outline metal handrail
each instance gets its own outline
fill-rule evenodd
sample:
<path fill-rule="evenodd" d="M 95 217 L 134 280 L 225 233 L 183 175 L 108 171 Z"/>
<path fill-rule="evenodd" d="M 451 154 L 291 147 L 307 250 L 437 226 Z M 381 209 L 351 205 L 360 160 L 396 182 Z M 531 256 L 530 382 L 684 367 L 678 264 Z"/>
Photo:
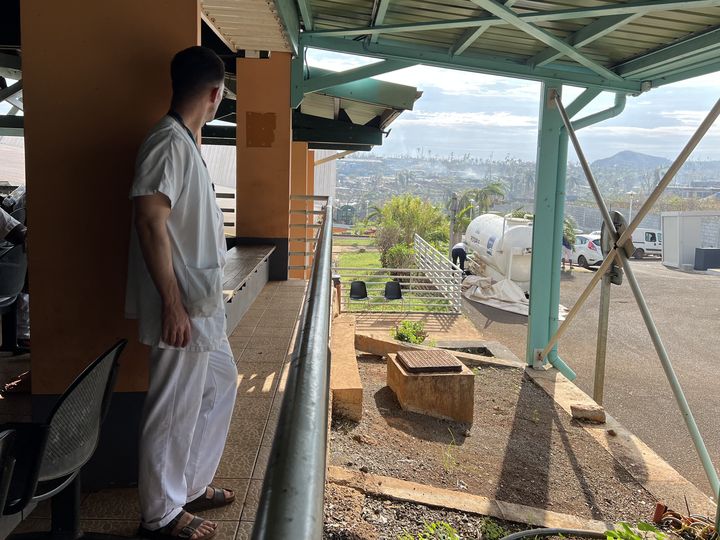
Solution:
<path fill-rule="evenodd" d="M 328 204 L 316 247 L 314 261 L 297 341 L 299 345 L 293 355 L 290 371 L 283 399 L 278 425 L 262 490 L 262 495 L 252 535 L 253 540 L 288 538 L 318 539 L 322 537 L 323 523 L 329 396 L 329 340 L 332 292 L 331 266 L 332 248 L 332 206 Z"/>

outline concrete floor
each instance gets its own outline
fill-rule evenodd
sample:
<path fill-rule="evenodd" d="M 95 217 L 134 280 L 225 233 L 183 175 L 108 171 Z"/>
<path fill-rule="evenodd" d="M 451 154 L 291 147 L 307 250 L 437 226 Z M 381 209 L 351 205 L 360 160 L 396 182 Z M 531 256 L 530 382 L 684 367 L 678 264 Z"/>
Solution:
<path fill-rule="evenodd" d="M 626 280 L 622 285 L 612 287 L 604 405 L 608 411 L 657 452 L 682 474 L 709 494 L 709 485 Z M 720 277 L 698 274 L 688 274 L 666 268 L 657 260 L 632 261 L 634 270 L 714 462 L 720 466 L 720 395 L 716 390 L 720 360 L 718 337 L 720 326 Z M 599 300 L 599 285 L 560 342 L 559 355 L 579 374 L 575 384 L 592 396 Z M 484 338 L 500 341 L 520 358 L 525 359 L 526 324 L 510 324 L 491 319 L 465 300 L 465 313 L 483 333 Z M 563 278 L 561 285 L 561 302 L 570 309 L 590 280 L 593 273 L 575 270 L 570 278 Z"/>

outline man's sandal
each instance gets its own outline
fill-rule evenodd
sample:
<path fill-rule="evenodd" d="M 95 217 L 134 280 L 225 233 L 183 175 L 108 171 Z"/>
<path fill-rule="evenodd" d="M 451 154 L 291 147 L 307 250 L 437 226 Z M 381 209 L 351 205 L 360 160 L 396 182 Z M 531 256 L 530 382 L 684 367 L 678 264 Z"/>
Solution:
<path fill-rule="evenodd" d="M 208 498 L 207 492 L 201 495 L 197 498 L 187 503 L 183 508 L 189 512 L 197 512 L 222 507 L 233 503 L 235 499 L 235 493 L 231 490 L 210 485 L 209 487 L 212 491 L 212 495 Z M 226 497 L 225 492 L 226 491 L 230 492 L 230 496 Z"/>
<path fill-rule="evenodd" d="M 137 536 L 152 540 L 190 540 L 202 524 L 206 523 L 214 525 L 212 531 L 208 533 L 199 535 L 195 540 L 210 540 L 217 534 L 217 525 L 209 521 L 197 516 L 192 516 L 192 520 L 184 526 L 180 525 L 181 519 L 190 513 L 182 511 L 174 519 L 162 528 L 155 530 L 151 530 L 146 528 L 141 525 L 138 530 Z"/>

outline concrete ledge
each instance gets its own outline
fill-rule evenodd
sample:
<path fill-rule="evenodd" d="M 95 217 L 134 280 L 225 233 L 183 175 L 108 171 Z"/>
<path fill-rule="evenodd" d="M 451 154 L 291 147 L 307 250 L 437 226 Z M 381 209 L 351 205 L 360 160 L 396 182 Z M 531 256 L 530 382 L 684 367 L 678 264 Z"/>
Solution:
<path fill-rule="evenodd" d="M 613 525 L 599 521 L 582 519 L 576 516 L 549 511 L 538 508 L 500 501 L 481 496 L 401 480 L 389 477 L 365 474 L 340 467 L 329 466 L 327 481 L 361 491 L 366 494 L 435 507 L 488 516 L 510 521 L 542 527 L 582 529 L 602 532 L 613 529 Z"/>
<path fill-rule="evenodd" d="M 368 353 L 383 356 L 403 350 L 433 350 L 434 347 L 412 344 L 395 340 L 386 335 L 368 334 L 359 334 L 355 333 L 355 349 Z M 454 351 L 448 351 L 456 358 L 466 364 L 473 365 L 486 365 L 498 367 L 524 368 L 527 365 L 516 359 L 511 359 L 491 357 Z M 490 350 L 494 352 L 495 348 Z"/>
<path fill-rule="evenodd" d="M 363 394 L 363 389 L 356 358 L 355 345 L 355 317 L 345 313 L 335 318 L 332 323 L 331 348 L 331 373 L 330 384 L 332 399 L 332 414 L 343 417 L 360 422 L 362 416 Z"/>
<path fill-rule="evenodd" d="M 461 372 L 439 373 L 408 373 L 399 362 L 395 354 L 389 354 L 387 358 L 387 384 L 395 394 L 402 408 L 409 411 L 440 418 L 469 423 L 473 423 L 474 411 L 474 374 L 463 364 Z"/>

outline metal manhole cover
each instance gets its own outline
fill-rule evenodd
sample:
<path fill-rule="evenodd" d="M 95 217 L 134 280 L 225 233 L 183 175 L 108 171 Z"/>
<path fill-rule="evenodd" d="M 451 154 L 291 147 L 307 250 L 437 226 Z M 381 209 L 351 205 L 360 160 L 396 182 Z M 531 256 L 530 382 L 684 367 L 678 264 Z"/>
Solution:
<path fill-rule="evenodd" d="M 446 351 L 441 350 L 435 351 L 399 351 L 396 356 L 406 371 L 413 373 L 427 373 L 450 372 L 462 372 L 463 364 L 456 359 L 453 355 Z"/>

